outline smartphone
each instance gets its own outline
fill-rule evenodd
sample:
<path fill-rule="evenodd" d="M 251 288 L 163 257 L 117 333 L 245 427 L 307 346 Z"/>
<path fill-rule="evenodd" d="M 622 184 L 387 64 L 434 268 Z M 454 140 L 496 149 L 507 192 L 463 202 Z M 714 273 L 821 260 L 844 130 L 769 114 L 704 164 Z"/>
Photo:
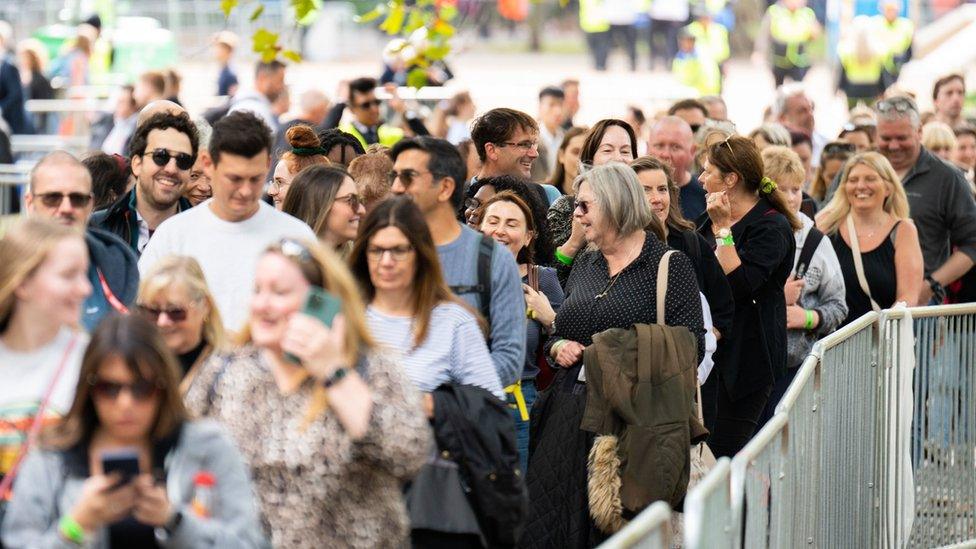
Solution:
<path fill-rule="evenodd" d="M 342 303 L 340 299 L 322 288 L 317 286 L 312 286 L 310 289 L 301 312 L 318 319 L 327 327 L 331 327 L 334 319 L 337 314 L 341 312 L 341 307 Z M 300 360 L 293 355 L 286 353 L 285 358 L 291 362 L 296 364 L 300 364 Z"/>
<path fill-rule="evenodd" d="M 127 484 L 140 474 L 139 457 L 138 451 L 134 448 L 122 448 L 124 449 L 113 450 L 102 452 L 101 457 L 103 474 L 107 475 L 118 472 L 121 476 L 121 480 L 113 489 Z"/>

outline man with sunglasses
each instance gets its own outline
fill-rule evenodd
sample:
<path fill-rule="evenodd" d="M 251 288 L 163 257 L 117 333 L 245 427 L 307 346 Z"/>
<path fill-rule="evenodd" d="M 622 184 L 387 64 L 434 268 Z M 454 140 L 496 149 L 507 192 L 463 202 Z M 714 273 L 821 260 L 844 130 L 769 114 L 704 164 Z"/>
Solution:
<path fill-rule="evenodd" d="M 198 153 L 198 134 L 195 126 L 186 113 L 175 114 L 164 112 L 153 115 L 144 123 L 138 126 L 130 144 L 130 164 L 132 173 L 136 180 L 135 186 L 109 207 L 94 214 L 91 220 L 92 225 L 114 233 L 128 243 L 136 254 L 141 254 L 161 222 L 193 206 L 182 195 Z"/>
<path fill-rule="evenodd" d="M 337 128 L 356 137 L 364 149 L 373 144 L 380 144 L 391 148 L 405 136 L 403 129 L 382 121 L 380 110 L 381 102 L 376 96 L 377 81 L 373 78 L 361 77 L 348 82 L 348 91 L 346 100 L 338 103 L 330 110 L 322 126 L 323 129 Z M 429 131 L 421 120 L 412 112 L 407 109 L 405 103 L 396 96 L 395 88 L 389 87 L 391 94 L 390 107 L 403 117 L 412 132 L 418 136 L 429 135 Z M 354 118 L 351 122 L 339 125 L 339 122 L 347 108 Z"/>
<path fill-rule="evenodd" d="M 89 265 L 88 278 L 93 291 L 83 304 L 81 324 L 88 331 L 93 330 L 100 320 L 110 311 L 125 312 L 135 299 L 138 291 L 139 277 L 136 254 L 123 241 L 110 232 L 87 226 L 93 205 L 92 178 L 84 164 L 67 152 L 55 151 L 42 158 L 31 171 L 28 190 L 25 194 L 26 209 L 29 215 L 51 218 L 62 224 L 85 230 L 85 239 L 89 254 Z"/>

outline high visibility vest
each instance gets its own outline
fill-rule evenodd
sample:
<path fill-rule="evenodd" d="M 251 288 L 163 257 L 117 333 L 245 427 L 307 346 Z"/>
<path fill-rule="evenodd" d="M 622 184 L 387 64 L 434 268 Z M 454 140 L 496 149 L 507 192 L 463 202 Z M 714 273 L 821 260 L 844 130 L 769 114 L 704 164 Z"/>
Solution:
<path fill-rule="evenodd" d="M 879 56 L 874 56 L 870 59 L 866 61 L 861 61 L 848 47 L 847 51 L 840 52 L 840 60 L 844 71 L 848 81 L 853 84 L 875 84 L 880 80 L 884 69 L 887 56 L 883 55 Z"/>
<path fill-rule="evenodd" d="M 716 63 L 722 63 L 730 57 L 730 51 L 728 31 L 724 26 L 713 22 L 706 27 L 698 21 L 694 21 L 686 27 L 687 31 L 696 38 L 696 47 L 703 48 L 711 57 Z"/>
<path fill-rule="evenodd" d="M 693 53 L 680 52 L 673 60 L 672 71 L 674 78 L 680 83 L 696 90 L 702 95 L 718 95 L 721 90 L 721 75 L 718 65 L 710 57 L 697 51 Z"/>
<path fill-rule="evenodd" d="M 813 37 L 817 24 L 816 16 L 812 9 L 806 8 L 791 11 L 778 4 L 774 4 L 767 9 L 770 17 L 770 31 L 774 52 L 774 64 L 779 68 L 809 67 L 811 63 L 806 52 L 807 45 Z"/>
<path fill-rule="evenodd" d="M 603 7 L 603 0 L 579 0 L 579 17 L 581 30 L 587 33 L 595 33 L 608 31 L 610 27 L 609 23 L 605 17 Z"/>
<path fill-rule="evenodd" d="M 914 35 L 914 24 L 908 19 L 901 17 L 890 23 L 883 15 L 877 15 L 874 20 L 875 35 L 884 48 L 887 55 L 886 67 L 891 73 L 896 73 L 905 59 L 903 58 L 912 43 Z"/>
<path fill-rule="evenodd" d="M 389 148 L 394 145 L 404 137 L 404 132 L 402 129 L 384 124 L 377 128 L 378 143 Z M 365 138 L 356 127 L 353 123 L 342 124 L 337 128 L 342 131 L 351 134 L 361 143 L 364 149 L 369 146 Z"/>

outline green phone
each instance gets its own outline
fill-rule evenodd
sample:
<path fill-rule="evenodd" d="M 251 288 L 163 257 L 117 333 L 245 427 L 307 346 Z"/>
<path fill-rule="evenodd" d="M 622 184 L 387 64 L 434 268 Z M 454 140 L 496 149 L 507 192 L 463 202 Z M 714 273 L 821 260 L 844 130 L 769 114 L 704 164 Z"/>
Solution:
<path fill-rule="evenodd" d="M 335 316 L 341 312 L 341 307 L 342 303 L 340 299 L 317 285 L 310 288 L 301 312 L 312 317 L 316 318 L 328 327 L 331 327 Z M 300 364 L 302 361 L 293 355 L 286 353 L 284 358 L 296 364 Z"/>

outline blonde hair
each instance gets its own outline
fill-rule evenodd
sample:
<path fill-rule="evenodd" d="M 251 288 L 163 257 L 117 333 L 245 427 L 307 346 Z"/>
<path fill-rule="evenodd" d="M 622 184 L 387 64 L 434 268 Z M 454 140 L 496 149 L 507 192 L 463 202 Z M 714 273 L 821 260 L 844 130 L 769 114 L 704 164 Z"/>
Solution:
<path fill-rule="evenodd" d="M 21 218 L 9 227 L 0 241 L 0 274 L 0 333 L 5 332 L 15 311 L 17 301 L 16 290 L 35 274 L 38 267 L 45 261 L 52 250 L 62 241 L 69 238 L 77 238 L 83 241 L 83 234 L 80 229 L 62 225 L 50 219 L 32 216 Z"/>
<path fill-rule="evenodd" d="M 909 219 L 909 205 L 905 191 L 897 174 L 886 157 L 877 152 L 870 151 L 854 155 L 846 164 L 841 174 L 840 181 L 840 186 L 829 203 L 817 216 L 817 225 L 825 233 L 829 234 L 835 232 L 850 212 L 851 206 L 844 188 L 851 171 L 855 166 L 863 164 L 877 173 L 887 184 L 891 192 L 884 202 L 882 209 L 897 219 Z"/>
<path fill-rule="evenodd" d="M 922 129 L 922 143 L 925 148 L 932 150 L 944 148 L 954 150 L 957 145 L 957 140 L 954 132 L 950 126 L 942 122 L 933 121 L 924 125 Z"/>
<path fill-rule="evenodd" d="M 801 160 L 796 152 L 790 148 L 783 146 L 776 145 L 767 147 L 761 151 L 761 155 L 764 166 L 764 175 L 779 184 L 781 179 L 790 178 L 796 178 L 801 184 L 806 176 L 806 172 Z"/>
<path fill-rule="evenodd" d="M 157 262 L 141 279 L 137 299 L 138 303 L 147 303 L 175 286 L 183 287 L 193 302 L 206 305 L 208 310 L 203 327 L 203 339 L 214 349 L 220 349 L 225 346 L 226 338 L 221 317 L 200 265 L 194 258 L 187 256 L 168 256 Z"/>

